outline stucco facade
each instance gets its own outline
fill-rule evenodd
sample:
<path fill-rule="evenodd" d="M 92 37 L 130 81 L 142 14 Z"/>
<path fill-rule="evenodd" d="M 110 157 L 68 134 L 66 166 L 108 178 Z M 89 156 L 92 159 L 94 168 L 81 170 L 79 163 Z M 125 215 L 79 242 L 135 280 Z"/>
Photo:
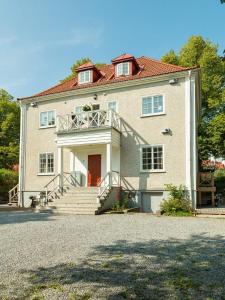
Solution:
<path fill-rule="evenodd" d="M 137 82 L 120 83 L 101 87 L 75 91 L 71 92 L 45 96 L 34 99 L 22 100 L 21 105 L 23 112 L 23 138 L 22 142 L 23 169 L 20 176 L 24 177 L 20 179 L 22 190 L 29 193 L 42 191 L 44 186 L 59 172 L 59 153 L 58 149 L 61 136 L 56 133 L 56 127 L 46 128 L 39 128 L 40 112 L 56 110 L 56 115 L 65 115 L 75 111 L 76 106 L 99 104 L 101 110 L 106 110 L 108 101 L 117 101 L 117 112 L 120 118 L 120 132 L 115 134 L 118 136 L 117 146 L 112 145 L 112 167 L 121 173 L 121 185 L 127 188 L 141 192 L 148 191 L 164 191 L 165 184 L 170 183 L 177 185 L 184 184 L 192 191 L 193 197 L 196 189 L 197 155 L 197 145 L 196 141 L 200 102 L 199 87 L 199 76 L 197 71 L 187 71 L 175 74 L 171 74 Z M 63 171 L 67 172 L 82 171 L 84 186 L 87 182 L 87 154 L 102 154 L 102 178 L 107 171 L 106 164 L 106 142 L 97 142 L 99 130 L 89 131 L 95 141 L 95 145 L 91 141 L 92 137 L 88 136 L 89 143 L 82 145 L 71 145 L 63 147 Z M 163 170 L 155 171 L 142 171 L 140 151 L 142 145 L 163 145 L 164 152 L 163 154 L 164 166 Z M 142 116 L 142 99 L 154 95 L 163 95 L 164 101 L 164 112 L 158 115 L 148 116 Z M 50 176 L 39 174 L 39 153 L 54 152 L 54 173 Z M 175 77 L 179 81 L 175 84 L 170 84 L 169 80 Z M 170 129 L 169 135 L 161 132 L 166 128 Z M 30 103 L 34 101 L 38 104 L 34 107 Z M 97 95 L 94 100 L 93 94 Z M 62 136 L 66 138 L 66 133 Z M 72 135 L 77 133 L 70 133 Z"/>

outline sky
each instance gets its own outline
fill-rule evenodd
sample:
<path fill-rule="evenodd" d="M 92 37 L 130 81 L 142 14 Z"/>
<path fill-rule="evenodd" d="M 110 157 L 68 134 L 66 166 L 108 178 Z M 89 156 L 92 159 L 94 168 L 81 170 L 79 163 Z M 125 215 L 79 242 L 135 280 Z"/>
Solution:
<path fill-rule="evenodd" d="M 177 51 L 183 46 L 191 35 L 200 35 L 219 45 L 219 54 L 225 49 L 225 4 L 221 5 L 220 0 L 91 0 L 0 0 L 0 88 L 4 88 L 12 95 L 19 98 L 32 95 L 56 84 L 70 73 L 70 68 L 75 61 L 83 57 L 90 57 L 94 63 L 99 62 L 110 63 L 111 59 L 123 53 L 130 53 L 136 57 L 147 56 L 158 59 L 170 49 Z"/>

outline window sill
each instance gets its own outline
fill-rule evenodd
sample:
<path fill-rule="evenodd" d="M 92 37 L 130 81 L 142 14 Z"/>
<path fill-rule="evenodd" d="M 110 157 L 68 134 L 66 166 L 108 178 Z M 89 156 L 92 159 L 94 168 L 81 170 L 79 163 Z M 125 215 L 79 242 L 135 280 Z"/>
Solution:
<path fill-rule="evenodd" d="M 43 126 L 38 128 L 40 129 L 44 129 L 51 128 L 55 128 L 57 126 L 55 125 L 51 125 L 49 126 Z"/>
<path fill-rule="evenodd" d="M 166 170 L 141 170 L 140 173 L 166 173 Z"/>
<path fill-rule="evenodd" d="M 53 176 L 56 174 L 54 173 L 39 173 L 36 175 L 41 176 Z"/>
<path fill-rule="evenodd" d="M 151 117 L 165 115 L 167 114 L 163 112 L 164 113 L 161 113 L 149 114 L 139 116 L 142 118 Z"/>

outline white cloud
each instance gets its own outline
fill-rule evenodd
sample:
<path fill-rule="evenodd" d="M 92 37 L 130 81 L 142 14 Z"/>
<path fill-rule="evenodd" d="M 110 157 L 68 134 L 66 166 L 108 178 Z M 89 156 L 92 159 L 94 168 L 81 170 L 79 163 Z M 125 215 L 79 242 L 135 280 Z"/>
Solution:
<path fill-rule="evenodd" d="M 27 78 L 13 78 L 11 79 L 9 80 L 11 81 L 5 81 L 4 83 L 4 81 L 0 83 L 0 89 L 2 88 L 8 90 L 9 90 L 19 87 L 27 85 L 31 80 Z"/>
<path fill-rule="evenodd" d="M 0 46 L 7 46 L 12 44 L 18 40 L 16 36 L 10 36 L 8 37 L 0 37 Z"/>

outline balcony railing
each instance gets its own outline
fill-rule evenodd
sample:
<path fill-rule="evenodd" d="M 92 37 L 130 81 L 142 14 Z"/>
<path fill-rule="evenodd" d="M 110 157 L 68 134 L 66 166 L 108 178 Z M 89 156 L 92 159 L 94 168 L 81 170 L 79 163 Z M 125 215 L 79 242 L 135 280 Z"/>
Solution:
<path fill-rule="evenodd" d="M 119 116 L 115 111 L 111 110 L 101 110 L 97 111 L 90 111 L 65 115 L 57 116 L 57 133 L 62 133 L 91 129 L 112 127 L 118 130 L 120 130 L 120 118 Z"/>

